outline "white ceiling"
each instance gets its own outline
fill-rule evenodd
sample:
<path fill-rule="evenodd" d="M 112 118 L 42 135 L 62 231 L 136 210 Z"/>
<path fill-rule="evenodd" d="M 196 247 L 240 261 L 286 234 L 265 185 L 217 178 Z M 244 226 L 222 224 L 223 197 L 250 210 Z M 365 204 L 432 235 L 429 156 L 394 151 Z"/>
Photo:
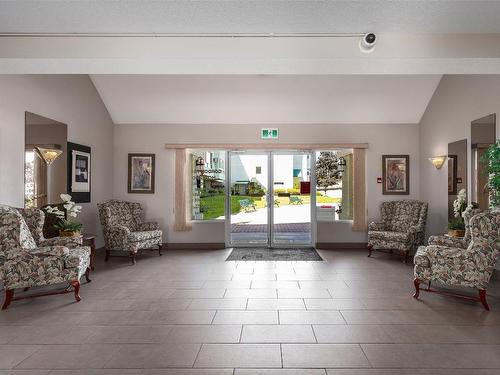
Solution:
<path fill-rule="evenodd" d="M 262 0 L 248 1 L 244 0 L 226 1 L 213 0 L 197 1 L 157 1 L 135 0 L 122 1 L 54 0 L 50 1 L 29 0 L 25 1 L 0 1 L 0 32 L 117 33 L 209 33 L 328 32 L 361 32 L 372 31 L 380 33 L 500 33 L 500 3 L 496 1 L 390 1 L 386 0 L 356 1 L 306 1 Z"/>
<path fill-rule="evenodd" d="M 257 75 L 249 76 L 235 75 L 231 76 L 223 75 L 92 75 L 92 79 L 114 122 L 118 124 L 135 123 L 139 124 L 156 123 L 199 123 L 238 124 L 259 123 L 264 124 L 287 123 L 418 123 L 441 78 L 439 75 L 373 75 L 285 76 Z"/>

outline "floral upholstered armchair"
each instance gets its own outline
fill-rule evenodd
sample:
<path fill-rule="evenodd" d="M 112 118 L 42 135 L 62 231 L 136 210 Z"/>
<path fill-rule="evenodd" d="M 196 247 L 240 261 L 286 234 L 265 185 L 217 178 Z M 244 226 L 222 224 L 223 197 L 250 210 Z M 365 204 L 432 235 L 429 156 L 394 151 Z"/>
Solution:
<path fill-rule="evenodd" d="M 80 245 L 81 238 L 73 239 L 54 238 L 49 240 L 43 239 L 42 232 L 44 213 L 39 209 L 18 209 L 0 204 L 0 279 L 3 283 L 5 291 L 5 299 L 2 309 L 6 309 L 12 301 L 27 298 L 22 296 L 16 298 L 14 294 L 15 290 L 22 288 L 26 290 L 32 287 L 51 285 L 62 283 L 68 283 L 73 287 L 76 301 L 80 301 L 79 291 L 80 287 L 80 278 L 84 273 L 89 283 L 90 248 Z M 60 292 L 45 293 L 42 295 L 61 294 Z"/>
<path fill-rule="evenodd" d="M 106 262 L 112 251 L 125 252 L 132 258 L 133 265 L 136 263 L 136 255 L 140 249 L 151 249 L 157 245 L 160 257 L 161 256 L 162 244 L 162 232 L 157 222 L 142 222 L 143 212 L 141 205 L 138 203 L 115 200 L 111 200 L 106 202 L 98 204 L 99 215 L 103 230 L 106 249 Z"/>
<path fill-rule="evenodd" d="M 373 250 L 388 250 L 401 252 L 405 257 L 406 263 L 410 254 L 414 254 L 419 245 L 423 244 L 425 232 L 428 204 L 424 202 L 413 200 L 403 200 L 399 201 L 392 201 L 382 202 L 381 207 L 381 222 L 370 222 L 368 232 L 368 256 L 370 257 Z"/>
<path fill-rule="evenodd" d="M 479 292 L 479 298 L 464 297 L 471 300 L 480 301 L 487 310 L 490 310 L 486 300 L 486 290 L 500 252 L 500 212 L 486 211 L 475 215 L 469 220 L 471 241 L 467 247 L 457 246 L 444 246 L 432 244 L 426 247 L 420 246 L 414 258 L 415 263 L 414 272 L 415 298 L 419 298 L 420 282 L 429 282 L 429 287 L 422 290 L 434 292 L 439 292 L 429 288 L 432 280 L 444 285 L 476 288 Z"/>

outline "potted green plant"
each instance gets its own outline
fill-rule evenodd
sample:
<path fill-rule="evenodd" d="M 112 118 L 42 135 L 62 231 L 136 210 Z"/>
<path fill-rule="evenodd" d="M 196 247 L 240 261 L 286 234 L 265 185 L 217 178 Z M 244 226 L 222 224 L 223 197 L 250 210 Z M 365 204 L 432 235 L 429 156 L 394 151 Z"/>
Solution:
<path fill-rule="evenodd" d="M 488 148 L 482 158 L 482 162 L 486 164 L 486 170 L 489 176 L 488 180 L 488 184 L 490 196 L 490 207 L 498 209 L 500 206 L 500 138 Z"/>
<path fill-rule="evenodd" d="M 60 210 L 56 207 L 48 206 L 44 209 L 49 213 L 56 215 L 59 219 L 57 223 L 54 227 L 59 230 L 59 235 L 63 237 L 80 236 L 83 225 L 75 220 L 81 211 L 82 207 L 73 202 L 71 195 L 67 194 L 61 194 L 60 196 L 64 206 L 66 213 Z"/>
<path fill-rule="evenodd" d="M 463 213 L 467 207 L 467 198 L 466 189 L 461 189 L 458 194 L 457 197 L 453 203 L 454 213 L 454 218 L 448 222 L 448 234 L 453 237 L 463 237 L 465 234 L 465 225 L 464 220 L 462 216 Z"/>

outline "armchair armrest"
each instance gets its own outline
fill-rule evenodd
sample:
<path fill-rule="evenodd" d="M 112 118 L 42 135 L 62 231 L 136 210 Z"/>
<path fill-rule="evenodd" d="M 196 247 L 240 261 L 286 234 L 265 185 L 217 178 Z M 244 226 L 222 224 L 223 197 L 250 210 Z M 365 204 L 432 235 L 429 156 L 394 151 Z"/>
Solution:
<path fill-rule="evenodd" d="M 130 229 L 122 225 L 114 225 L 111 227 L 107 227 L 105 230 L 108 232 L 112 233 L 113 235 L 127 237 L 130 233 Z"/>
<path fill-rule="evenodd" d="M 385 231 L 386 229 L 384 223 L 380 222 L 370 222 L 369 225 L 368 230 L 371 231 Z"/>
<path fill-rule="evenodd" d="M 457 258 L 464 257 L 465 255 L 465 249 L 456 247 L 450 247 L 431 245 L 426 247 L 425 255 L 429 258 L 431 264 L 435 262 L 441 263 L 445 262 L 450 261 Z"/>
<path fill-rule="evenodd" d="M 460 248 L 464 248 L 466 247 L 464 243 L 463 239 L 459 238 L 443 236 L 430 236 L 428 240 L 428 244 L 431 245 L 443 246 L 448 247 Z"/>
<path fill-rule="evenodd" d="M 63 246 L 43 246 L 45 247 L 40 247 L 30 250 L 26 250 L 24 251 L 32 255 L 39 256 L 44 256 L 63 257 L 68 255 L 69 254 L 69 250 L 67 247 Z"/>
<path fill-rule="evenodd" d="M 67 268 L 65 269 L 71 268 L 78 267 L 80 263 L 80 258 L 78 252 L 63 246 L 49 246 L 45 247 L 39 247 L 35 249 L 29 250 L 23 250 L 14 255 L 10 259 L 20 258 L 25 260 L 37 258 L 41 259 L 46 258 L 55 258 L 53 259 L 61 263 L 62 267 Z"/>
<path fill-rule="evenodd" d="M 138 231 L 144 231 L 159 230 L 160 228 L 159 224 L 156 222 L 143 222 L 138 225 Z"/>
<path fill-rule="evenodd" d="M 70 237 L 56 237 L 42 240 L 39 244 L 40 247 L 53 246 L 64 246 L 69 248 L 73 248 L 78 247 L 82 245 L 82 236 L 74 236 Z"/>

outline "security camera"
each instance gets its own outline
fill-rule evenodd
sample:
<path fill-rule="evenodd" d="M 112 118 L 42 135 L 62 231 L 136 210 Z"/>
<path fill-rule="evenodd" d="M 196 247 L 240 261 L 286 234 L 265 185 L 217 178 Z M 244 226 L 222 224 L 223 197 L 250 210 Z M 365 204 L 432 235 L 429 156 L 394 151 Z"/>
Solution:
<path fill-rule="evenodd" d="M 365 33 L 359 43 L 359 47 L 361 51 L 365 53 L 369 53 L 372 52 L 375 46 L 376 42 L 376 35 L 373 33 Z"/>

